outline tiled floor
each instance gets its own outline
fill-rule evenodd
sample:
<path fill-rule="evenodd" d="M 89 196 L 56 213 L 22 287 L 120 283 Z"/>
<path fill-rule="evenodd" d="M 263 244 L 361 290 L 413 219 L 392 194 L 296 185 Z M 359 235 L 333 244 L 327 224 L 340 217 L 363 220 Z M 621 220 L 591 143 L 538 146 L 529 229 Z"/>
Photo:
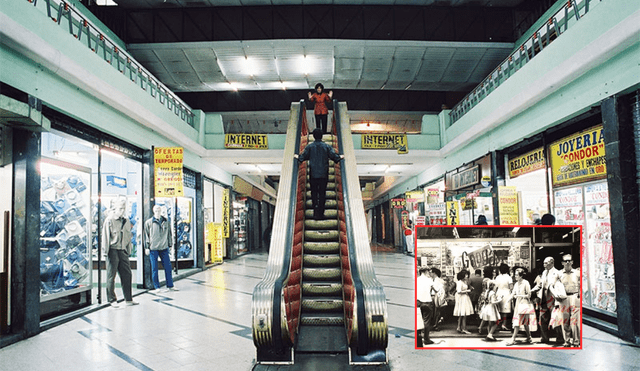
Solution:
<path fill-rule="evenodd" d="M 254 285 L 262 278 L 267 260 L 267 254 L 259 253 L 244 256 L 178 281 L 179 292 L 151 294 L 145 293 L 135 297 L 142 305 L 132 307 L 106 308 L 54 328 L 16 344 L 0 349 L 0 370 L 251 370 L 255 359 L 255 350 L 251 336 L 251 296 Z M 546 350 L 414 350 L 413 258 L 396 253 L 376 252 L 374 256 L 379 281 L 384 285 L 388 301 L 390 370 L 473 370 L 477 369 L 508 370 L 637 370 L 640 363 L 640 348 L 621 341 L 615 337 L 584 325 L 583 350 L 570 349 Z"/>

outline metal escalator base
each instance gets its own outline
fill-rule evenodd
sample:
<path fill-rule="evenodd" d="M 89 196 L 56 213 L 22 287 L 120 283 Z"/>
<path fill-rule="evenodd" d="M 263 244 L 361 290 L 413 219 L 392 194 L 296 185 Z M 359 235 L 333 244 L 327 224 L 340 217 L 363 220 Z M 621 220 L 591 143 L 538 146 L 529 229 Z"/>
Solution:
<path fill-rule="evenodd" d="M 257 364 L 253 367 L 253 371 L 325 371 L 329 370 L 334 371 L 360 371 L 364 370 L 371 371 L 390 371 L 389 364 L 367 365 L 359 365 L 349 364 L 349 355 L 345 353 L 329 354 L 304 353 L 296 355 L 295 364 L 291 365 L 271 365 Z"/>
<path fill-rule="evenodd" d="M 348 348 L 346 334 L 344 326 L 300 326 L 298 334 L 297 343 L 295 349 L 296 359 L 302 353 L 348 353 Z"/>

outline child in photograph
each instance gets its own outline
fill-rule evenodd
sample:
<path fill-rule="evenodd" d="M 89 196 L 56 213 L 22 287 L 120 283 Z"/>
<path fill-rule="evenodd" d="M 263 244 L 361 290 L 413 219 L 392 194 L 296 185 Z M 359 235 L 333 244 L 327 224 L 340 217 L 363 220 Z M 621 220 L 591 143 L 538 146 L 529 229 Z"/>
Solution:
<path fill-rule="evenodd" d="M 482 313 L 488 301 L 488 295 L 489 291 L 488 284 L 490 280 L 488 278 L 484 278 L 482 284 L 482 291 L 479 297 L 478 304 L 476 310 L 481 321 L 478 329 L 478 333 L 482 335 L 482 330 L 485 324 L 485 320 L 482 319 Z M 487 332 L 489 329 L 489 323 L 487 323 Z"/>
<path fill-rule="evenodd" d="M 488 322 L 489 332 L 485 339 L 488 341 L 496 341 L 493 335 L 497 327 L 497 321 L 501 318 L 500 314 L 498 310 L 498 304 L 503 300 L 496 295 L 496 287 L 495 282 L 489 280 L 488 287 L 487 301 L 481 314 L 481 320 Z"/>
<path fill-rule="evenodd" d="M 457 330 L 459 333 L 470 334 L 470 332 L 466 330 L 466 317 L 474 313 L 472 303 L 469 294 L 472 291 L 468 285 L 469 273 L 468 271 L 462 270 L 457 275 L 456 292 L 455 299 L 454 316 L 458 316 L 458 326 Z"/>

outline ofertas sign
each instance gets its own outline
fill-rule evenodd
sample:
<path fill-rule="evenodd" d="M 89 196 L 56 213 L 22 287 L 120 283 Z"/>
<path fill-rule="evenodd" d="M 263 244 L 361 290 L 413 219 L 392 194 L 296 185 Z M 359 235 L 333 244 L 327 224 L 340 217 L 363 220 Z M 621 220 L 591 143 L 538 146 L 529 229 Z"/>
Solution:
<path fill-rule="evenodd" d="M 575 184 L 600 179 L 606 177 L 606 166 L 605 147 L 602 124 L 586 130 L 552 143 L 549 147 L 549 151 L 552 171 L 552 182 L 554 186 L 561 186 Z"/>
<path fill-rule="evenodd" d="M 183 147 L 158 147 L 154 149 L 154 179 L 155 197 L 180 197 L 184 196 L 183 183 Z"/>

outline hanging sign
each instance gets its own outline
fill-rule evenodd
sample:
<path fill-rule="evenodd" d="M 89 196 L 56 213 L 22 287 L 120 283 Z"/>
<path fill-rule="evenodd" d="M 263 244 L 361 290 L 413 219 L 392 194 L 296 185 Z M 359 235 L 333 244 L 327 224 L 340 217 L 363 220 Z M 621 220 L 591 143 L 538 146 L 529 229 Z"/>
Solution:
<path fill-rule="evenodd" d="M 416 225 L 425 225 L 426 221 L 426 216 L 417 216 L 416 219 Z"/>
<path fill-rule="evenodd" d="M 184 197 L 183 182 L 183 147 L 158 147 L 154 149 L 154 181 L 155 197 Z"/>
<path fill-rule="evenodd" d="M 437 203 L 433 204 L 430 204 L 428 209 L 429 223 L 431 225 L 447 225 L 447 216 L 446 218 L 447 213 L 446 204 L 444 203 Z"/>
<path fill-rule="evenodd" d="M 519 156 L 509 160 L 508 164 L 509 168 L 509 174 L 510 178 L 516 178 L 517 176 L 526 174 L 546 167 L 546 162 L 544 157 L 543 148 L 541 147 L 537 149 Z"/>
<path fill-rule="evenodd" d="M 587 182 L 592 180 L 601 179 L 606 177 L 606 168 L 605 147 L 603 131 L 603 125 L 597 126 L 583 131 L 555 142 L 549 146 L 549 150 L 552 172 L 552 182 L 554 187 Z"/>
<path fill-rule="evenodd" d="M 402 209 L 403 208 L 406 206 L 406 200 L 403 198 L 397 198 L 395 199 L 391 199 L 391 206 L 394 208 Z"/>
<path fill-rule="evenodd" d="M 268 149 L 268 136 L 265 134 L 225 134 L 225 148 L 230 149 Z"/>
<path fill-rule="evenodd" d="M 451 186 L 451 190 L 456 190 L 464 188 L 475 185 L 479 183 L 481 178 L 480 175 L 480 169 L 479 165 L 476 165 L 471 168 L 455 173 L 450 174 Z"/>
<path fill-rule="evenodd" d="M 403 154 L 408 152 L 407 139 L 407 134 L 361 134 L 361 143 L 362 149 L 398 149 L 399 154 L 402 151 Z"/>
<path fill-rule="evenodd" d="M 460 221 L 459 217 L 460 217 L 459 203 L 456 201 L 450 201 L 446 202 L 446 215 L 447 225 L 459 225 Z"/>
<path fill-rule="evenodd" d="M 424 191 L 409 191 L 411 192 L 406 192 L 407 203 L 408 202 L 424 202 Z"/>
<path fill-rule="evenodd" d="M 498 188 L 499 209 L 500 225 L 519 225 L 518 200 L 517 190 L 515 186 L 502 186 Z"/>
<path fill-rule="evenodd" d="M 438 202 L 440 193 L 439 189 L 428 189 L 426 190 L 427 196 L 427 204 L 434 204 Z"/>
<path fill-rule="evenodd" d="M 404 229 L 407 229 L 408 227 L 409 216 L 409 212 L 405 210 L 401 212 L 402 225 Z"/>
<path fill-rule="evenodd" d="M 223 221 L 222 226 L 222 233 L 224 238 L 229 238 L 230 232 L 230 205 L 229 188 L 224 188 L 222 195 L 222 217 Z"/>

